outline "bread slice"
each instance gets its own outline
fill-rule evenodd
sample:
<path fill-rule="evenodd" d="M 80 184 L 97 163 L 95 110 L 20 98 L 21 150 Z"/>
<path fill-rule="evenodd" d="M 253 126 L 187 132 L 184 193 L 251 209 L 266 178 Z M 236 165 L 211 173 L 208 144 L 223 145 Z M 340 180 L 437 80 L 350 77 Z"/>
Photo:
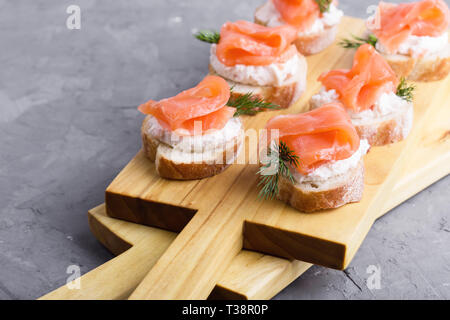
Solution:
<path fill-rule="evenodd" d="M 310 34 L 298 35 L 298 38 L 294 42 L 297 48 L 300 53 L 306 56 L 311 55 L 318 53 L 322 51 L 328 47 L 335 41 L 338 29 L 338 25 L 330 26 L 319 32 Z M 264 15 L 261 14 L 262 11 L 267 4 L 267 2 L 265 5 L 258 7 L 255 12 L 254 19 L 255 23 L 262 25 L 267 26 L 268 21 L 264 21 Z"/>
<path fill-rule="evenodd" d="M 300 63 L 303 64 L 302 70 L 305 71 L 297 74 L 297 78 L 293 81 L 283 86 L 258 86 L 239 83 L 229 79 L 225 79 L 233 89 L 231 96 L 233 98 L 244 95 L 250 92 L 255 96 L 268 102 L 271 102 L 278 105 L 282 108 L 287 108 L 297 101 L 306 89 L 307 63 L 305 58 L 303 55 L 299 54 Z M 211 75 L 219 75 L 210 64 L 209 69 Z"/>
<path fill-rule="evenodd" d="M 356 129 L 361 139 L 367 139 L 371 146 L 381 146 L 397 142 L 406 139 L 411 130 L 413 122 L 413 107 L 412 103 L 402 104 L 402 107 L 398 110 L 385 116 L 380 117 L 376 119 L 366 119 L 352 118 L 352 122 Z"/>
<path fill-rule="evenodd" d="M 163 128 L 155 126 L 155 122 L 153 116 L 147 116 L 144 120 L 141 129 L 141 134 L 143 142 L 143 150 L 145 154 L 151 161 L 155 163 L 155 168 L 158 174 L 164 178 L 178 180 L 190 180 L 201 179 L 219 174 L 234 162 L 240 152 L 243 138 L 240 130 L 233 132 L 231 136 L 227 134 L 227 140 L 214 146 L 207 146 L 199 137 L 180 139 L 192 139 L 171 145 L 163 140 L 162 136 L 168 132 L 162 132 Z M 229 121 L 237 121 L 241 127 L 240 119 L 234 118 Z"/>
<path fill-rule="evenodd" d="M 298 36 L 294 42 L 299 52 L 306 56 L 316 54 L 324 50 L 334 43 L 337 35 L 338 29 L 338 25 L 326 27 L 321 31 L 317 33 L 305 35 Z"/>
<path fill-rule="evenodd" d="M 366 139 L 371 146 L 380 146 L 397 142 L 405 139 L 409 134 L 412 128 L 414 109 L 412 103 L 402 103 L 395 111 L 374 119 L 373 117 L 356 117 L 351 115 L 352 124 L 354 125 L 361 139 Z M 320 107 L 322 105 L 317 105 L 312 98 L 310 101 L 310 110 Z"/>
<path fill-rule="evenodd" d="M 388 54 L 380 53 L 388 62 L 398 77 L 404 77 L 409 80 L 414 81 L 423 81 L 425 82 L 443 80 L 450 72 L 450 44 L 448 44 L 445 50 L 438 53 L 417 58 L 410 56 L 398 54 Z"/>
<path fill-rule="evenodd" d="M 334 177 L 323 182 L 313 182 L 293 183 L 288 179 L 284 177 L 280 177 L 277 198 L 287 203 L 296 209 L 302 212 L 312 212 L 327 209 L 337 208 L 348 203 L 361 201 L 364 187 L 364 165 L 361 159 L 357 166 L 351 169 L 344 174 Z"/>

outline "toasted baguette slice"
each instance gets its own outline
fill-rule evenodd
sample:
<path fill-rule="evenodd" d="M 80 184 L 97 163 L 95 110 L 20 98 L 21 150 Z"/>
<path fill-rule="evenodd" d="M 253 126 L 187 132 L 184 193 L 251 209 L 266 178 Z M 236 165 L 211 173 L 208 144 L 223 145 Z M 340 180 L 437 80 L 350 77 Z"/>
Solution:
<path fill-rule="evenodd" d="M 300 53 L 306 56 L 318 53 L 322 51 L 331 45 L 335 41 L 338 29 L 338 25 L 330 26 L 319 32 L 310 34 L 300 35 L 298 37 L 294 42 L 297 48 Z M 268 22 L 264 20 L 264 16 L 265 15 L 261 14 L 265 6 L 269 5 L 267 1 L 267 3 L 260 7 L 255 11 L 254 18 L 255 23 L 267 26 Z"/>
<path fill-rule="evenodd" d="M 374 120 L 375 119 L 358 119 L 352 118 L 352 122 L 356 129 L 361 139 L 367 139 L 371 146 L 380 146 L 398 142 L 405 139 L 409 134 L 411 130 L 413 122 L 413 106 L 411 102 L 402 106 L 398 111 Z"/>
<path fill-rule="evenodd" d="M 256 97 L 278 105 L 282 108 L 287 108 L 297 101 L 306 89 L 307 63 L 305 57 L 299 54 L 300 60 L 303 65 L 302 70 L 306 71 L 298 74 L 296 79 L 290 83 L 283 86 L 257 86 L 244 84 L 233 81 L 229 79 L 225 79 L 233 89 L 231 95 L 232 99 L 239 96 L 244 95 L 250 92 Z M 219 75 L 210 64 L 209 69 L 211 75 Z"/>
<path fill-rule="evenodd" d="M 327 27 L 320 32 L 308 35 L 298 36 L 294 42 L 299 52 L 306 56 L 316 54 L 324 50 L 334 43 L 338 30 L 338 25 Z"/>
<path fill-rule="evenodd" d="M 381 53 L 382 55 L 388 62 L 398 77 L 404 77 L 409 80 L 414 81 L 423 81 L 425 82 L 443 80 L 450 72 L 450 45 L 449 43 L 444 51 L 431 55 L 427 55 L 420 58 L 414 58 L 410 56 L 398 54 L 387 54 Z"/>
<path fill-rule="evenodd" d="M 337 208 L 348 203 L 361 201 L 364 187 L 364 167 L 363 160 L 360 160 L 359 164 L 344 174 L 329 179 L 325 182 L 313 182 L 293 183 L 288 179 L 284 177 L 280 177 L 278 194 L 277 198 L 287 203 L 301 212 L 312 212 L 327 209 Z"/>
<path fill-rule="evenodd" d="M 141 129 L 141 134 L 143 142 L 143 150 L 145 154 L 155 165 L 157 173 L 163 178 L 179 180 L 190 180 L 201 179 L 218 174 L 226 169 L 237 157 L 241 149 L 242 143 L 242 136 L 240 130 L 232 134 L 225 143 L 219 145 L 213 148 L 209 148 L 204 145 L 198 148 L 199 141 L 194 138 L 192 142 L 184 143 L 184 148 L 180 148 L 179 145 L 170 145 L 161 141 L 161 128 L 154 129 L 155 123 L 152 116 L 147 116 L 144 120 Z M 238 121 L 241 126 L 240 120 L 234 118 L 229 121 Z"/>
<path fill-rule="evenodd" d="M 355 127 L 361 139 L 366 139 L 371 146 L 380 146 L 397 142 L 405 139 L 409 134 L 411 130 L 413 122 L 413 116 L 414 112 L 412 103 L 405 103 L 396 111 L 375 119 L 371 118 L 361 118 L 351 117 L 352 123 Z M 321 106 L 314 103 L 314 100 L 310 100 L 310 109 L 312 110 Z"/>

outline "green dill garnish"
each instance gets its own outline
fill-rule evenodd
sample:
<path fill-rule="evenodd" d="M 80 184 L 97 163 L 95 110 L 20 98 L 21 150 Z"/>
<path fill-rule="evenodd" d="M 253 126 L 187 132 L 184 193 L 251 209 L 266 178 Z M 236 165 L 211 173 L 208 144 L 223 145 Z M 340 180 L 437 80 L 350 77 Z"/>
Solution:
<path fill-rule="evenodd" d="M 220 33 L 216 31 L 207 30 L 203 30 L 201 31 L 200 31 L 193 35 L 197 38 L 197 39 L 208 43 L 217 44 L 220 40 Z"/>
<path fill-rule="evenodd" d="M 230 98 L 227 104 L 227 106 L 233 107 L 237 109 L 234 115 L 236 117 L 242 115 L 254 115 L 258 113 L 269 109 L 272 110 L 276 110 L 280 109 L 280 106 L 272 103 L 271 102 L 267 102 L 255 96 L 250 92 L 243 95 L 240 95 L 234 98 Z M 231 91 L 234 89 L 232 88 L 229 90 Z"/>
<path fill-rule="evenodd" d="M 376 44 L 378 40 L 376 36 L 372 34 L 369 34 L 367 38 L 357 37 L 359 36 L 352 35 L 352 39 L 344 39 L 339 42 L 338 45 L 344 48 L 357 48 L 364 44 L 368 43 L 374 47 L 375 47 Z"/>
<path fill-rule="evenodd" d="M 299 163 L 299 158 L 284 142 L 280 141 L 279 144 L 273 141 L 268 152 L 269 161 L 265 165 L 261 167 L 258 173 L 262 178 L 258 184 L 261 188 L 259 193 L 259 197 L 265 199 L 273 199 L 278 193 L 279 188 L 278 187 L 279 179 L 281 176 L 288 179 L 294 184 L 294 177 L 290 171 L 289 166 L 297 167 Z"/>
<path fill-rule="evenodd" d="M 409 102 L 412 102 L 413 100 L 413 93 L 415 89 L 415 86 L 407 83 L 404 77 L 402 77 L 398 86 L 397 87 L 396 95 Z"/>
<path fill-rule="evenodd" d="M 315 0 L 319 7 L 319 9 L 321 13 L 328 12 L 330 7 L 330 5 L 332 2 L 332 0 Z"/>

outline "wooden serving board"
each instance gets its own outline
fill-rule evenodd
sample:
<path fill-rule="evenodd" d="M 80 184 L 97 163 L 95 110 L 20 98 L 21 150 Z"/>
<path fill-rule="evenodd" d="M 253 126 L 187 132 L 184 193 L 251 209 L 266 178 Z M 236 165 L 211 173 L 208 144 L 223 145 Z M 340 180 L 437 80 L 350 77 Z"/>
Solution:
<path fill-rule="evenodd" d="M 406 157 L 417 148 L 417 144 L 425 129 L 423 125 L 431 115 L 440 113 L 441 117 L 448 119 L 448 108 L 444 107 L 450 96 L 449 89 L 449 79 L 440 82 L 418 85 L 415 103 L 415 123 L 411 135 L 406 141 L 381 148 L 373 148 L 365 160 L 366 168 L 365 191 L 363 200 L 357 204 L 348 205 L 338 209 L 314 214 L 303 214 L 278 201 L 262 201 L 257 198 L 257 165 L 234 165 L 218 176 L 200 181 L 177 182 L 160 179 L 155 173 L 153 165 L 140 153 L 132 160 L 107 189 L 106 196 L 106 208 L 109 216 L 180 232 L 176 238 L 166 242 L 167 250 L 161 240 L 155 245 L 155 238 L 147 243 L 146 247 L 134 246 L 116 259 L 125 261 L 123 257 L 134 257 L 140 249 L 145 256 L 139 256 L 150 264 L 137 266 L 142 273 L 141 282 L 130 298 L 152 298 L 156 299 L 191 298 L 203 299 L 207 297 L 224 276 L 225 270 L 242 270 L 234 264 L 241 256 L 240 252 L 243 246 L 262 252 L 337 268 L 344 268 L 350 261 L 376 218 L 384 208 L 394 185 L 402 174 Z M 244 120 L 246 128 L 262 128 L 268 119 L 278 113 L 291 113 L 304 111 L 307 100 L 321 85 L 315 81 L 321 72 L 331 69 L 351 66 L 353 51 L 333 47 L 318 55 L 308 58 L 308 90 L 296 105 L 282 112 L 261 114 Z M 362 20 L 345 18 L 341 27 L 341 37 L 364 29 Z M 121 264 L 111 273 L 117 283 L 124 283 L 118 278 L 137 279 L 130 272 L 130 265 Z M 430 152 L 442 144 L 448 153 L 448 124 L 444 124 L 439 141 L 431 141 Z M 407 191 L 402 191 L 403 196 L 427 186 L 423 182 L 415 180 L 421 175 L 415 171 L 415 177 L 409 180 Z M 104 243 L 117 243 L 117 254 L 133 245 L 123 239 L 119 242 L 117 237 L 105 236 Z M 448 173 L 448 168 L 442 170 L 433 166 L 434 178 Z M 308 264 L 296 262 L 300 265 L 292 274 L 307 268 Z M 97 235 L 107 233 L 107 227 L 99 227 L 105 232 L 94 231 Z M 272 290 L 274 294 L 286 284 L 281 284 Z M 156 232 L 168 238 L 169 233 L 160 230 Z M 159 256 L 153 255 L 152 250 L 159 250 Z M 268 256 L 278 262 L 288 261 Z M 442 129 L 433 124 L 434 132 Z M 122 297 L 127 296 L 132 288 L 128 287 L 128 291 Z M 419 189 L 414 189 L 411 182 L 415 183 Z M 443 153 L 434 153 L 438 159 Z M 145 272 L 150 270 L 149 274 L 144 278 Z"/>
<path fill-rule="evenodd" d="M 40 299 L 124 299 L 128 297 L 176 237 L 176 233 L 106 217 L 105 206 L 102 205 L 89 211 L 89 222 L 92 232 L 102 244 L 118 257 L 82 276 L 81 280 L 82 286 L 81 290 L 70 290 L 64 286 L 46 295 Z M 210 299 L 270 299 L 308 269 L 312 264 L 296 260 L 292 261 L 246 250 L 242 250 L 234 259 L 209 296 Z M 396 184 L 391 196 L 387 198 L 382 215 L 429 185 L 450 173 L 450 111 L 431 115 L 418 143 L 406 162 L 404 175 Z"/>
<path fill-rule="evenodd" d="M 336 209 L 312 214 L 303 214 L 279 201 L 260 201 L 257 196 L 257 165 L 233 165 L 220 175 L 199 181 L 171 181 L 162 179 L 156 174 L 153 164 L 140 153 L 129 163 L 106 190 L 106 208 L 108 216 L 180 232 L 130 298 L 168 299 L 181 298 L 203 299 L 207 297 L 233 259 L 243 247 L 277 256 L 300 260 L 339 269 L 345 268 L 353 257 L 377 216 L 383 209 L 385 200 L 390 194 L 395 181 L 401 176 L 404 159 L 416 144 L 424 122 L 428 115 L 438 112 L 449 98 L 449 80 L 417 85 L 415 104 L 415 121 L 411 135 L 406 141 L 388 146 L 375 148 L 365 157 L 366 172 L 364 196 L 361 202 Z M 320 85 L 316 80 L 320 73 L 330 69 L 351 67 L 354 52 L 334 46 L 322 53 L 308 58 L 308 89 L 298 103 L 287 110 L 263 113 L 257 116 L 244 119 L 245 128 L 262 129 L 268 119 L 278 113 L 292 113 L 305 111 L 307 102 L 312 94 L 318 91 Z M 363 33 L 364 25 L 361 20 L 345 18 L 341 26 L 340 37 L 353 33 Z"/>
<path fill-rule="evenodd" d="M 258 187 L 257 165 L 234 165 L 220 175 L 199 181 L 173 181 L 162 179 L 156 174 L 153 163 L 147 160 L 141 152 L 127 165 L 106 190 L 106 208 L 108 216 L 176 231 L 181 231 L 131 296 L 132 299 L 206 299 L 230 263 L 243 247 L 277 256 L 300 260 L 339 269 L 345 268 L 353 257 L 377 216 L 383 209 L 385 200 L 390 194 L 395 181 L 401 176 L 405 158 L 416 145 L 425 121 L 430 114 L 441 112 L 442 107 L 450 97 L 448 89 L 450 80 L 439 82 L 417 85 L 415 100 L 415 120 L 412 132 L 406 141 L 383 147 L 373 148 L 365 159 L 366 172 L 364 196 L 361 202 L 336 209 L 312 214 L 304 214 L 279 201 L 262 201 L 257 197 Z M 262 129 L 268 119 L 278 113 L 304 112 L 310 96 L 318 90 L 320 85 L 314 80 L 325 70 L 351 67 L 353 51 L 339 48 L 335 46 L 318 55 L 308 58 L 308 90 L 297 104 L 287 110 L 263 113 L 257 116 L 244 118 L 245 128 Z M 365 30 L 361 20 L 347 18 L 342 23 L 340 36 Z"/>

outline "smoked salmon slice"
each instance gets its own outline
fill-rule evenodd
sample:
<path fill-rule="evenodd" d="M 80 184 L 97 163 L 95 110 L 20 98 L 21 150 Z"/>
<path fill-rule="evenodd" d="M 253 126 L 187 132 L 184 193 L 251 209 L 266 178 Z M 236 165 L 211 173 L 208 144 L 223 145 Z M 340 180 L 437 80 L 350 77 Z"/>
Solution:
<path fill-rule="evenodd" d="M 434 37 L 442 35 L 449 28 L 450 20 L 450 12 L 448 7 L 443 0 L 425 0 L 414 3 L 407 3 L 396 5 L 396 4 L 381 2 L 378 7 L 378 14 L 379 24 L 375 21 L 376 28 L 371 31 L 376 35 L 383 46 L 391 53 L 395 53 L 398 48 L 410 35 L 417 36 L 429 36 Z"/>
<path fill-rule="evenodd" d="M 339 100 L 348 108 L 356 112 L 360 112 L 371 108 L 383 93 L 395 91 L 398 84 L 398 79 L 392 69 L 382 56 L 369 44 L 364 44 L 358 48 L 355 54 L 353 62 L 353 67 L 349 70 L 343 69 L 333 70 L 322 74 L 318 79 L 327 90 L 335 90 L 339 96 Z"/>
<path fill-rule="evenodd" d="M 153 115 L 164 129 L 175 131 L 180 134 L 194 135 L 199 133 L 194 132 L 195 122 L 201 122 L 202 134 L 209 130 L 221 130 L 233 116 L 236 108 L 225 106 L 230 98 L 230 89 L 228 84 L 223 78 L 216 76 L 207 76 L 194 88 L 184 91 L 173 97 L 157 101 L 151 100 L 139 106 L 138 110 L 145 114 Z"/>
<path fill-rule="evenodd" d="M 296 47 L 290 46 L 296 37 L 296 30 L 288 25 L 271 28 L 263 26 L 246 21 L 238 21 L 233 23 L 227 22 L 222 26 L 220 34 L 220 40 L 217 46 L 216 51 L 217 59 L 227 66 L 234 66 L 238 64 L 259 66 L 260 65 L 267 65 L 278 62 L 284 62 L 297 53 Z"/>
<path fill-rule="evenodd" d="M 318 5 L 315 0 L 271 0 L 284 21 L 290 25 L 295 26 L 300 31 L 308 30 L 307 29 L 312 26 L 316 19 L 318 19 L 321 13 Z"/>
<path fill-rule="evenodd" d="M 306 113 L 283 115 L 277 116 L 268 121 L 265 128 L 268 130 L 276 129 L 279 133 L 279 139 L 285 143 L 299 158 L 299 163 L 297 170 L 303 174 L 308 174 L 318 167 L 328 162 L 346 159 L 350 157 L 360 146 L 360 139 L 356 130 L 352 124 L 349 116 L 340 103 L 330 103 Z"/>

